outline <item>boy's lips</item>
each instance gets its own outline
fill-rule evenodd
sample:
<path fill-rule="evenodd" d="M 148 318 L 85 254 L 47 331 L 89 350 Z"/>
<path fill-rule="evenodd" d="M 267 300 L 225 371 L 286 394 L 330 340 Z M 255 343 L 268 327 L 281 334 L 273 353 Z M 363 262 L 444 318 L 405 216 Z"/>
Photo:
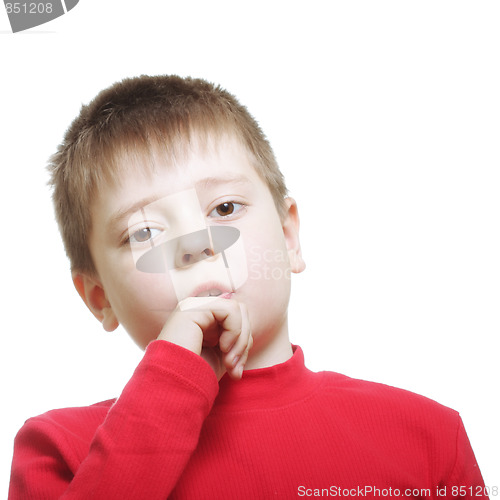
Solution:
<path fill-rule="evenodd" d="M 218 283 L 205 283 L 195 288 L 189 295 L 191 297 L 214 297 L 227 298 L 227 299 L 232 297 L 233 291 L 226 288 L 228 287 Z"/>

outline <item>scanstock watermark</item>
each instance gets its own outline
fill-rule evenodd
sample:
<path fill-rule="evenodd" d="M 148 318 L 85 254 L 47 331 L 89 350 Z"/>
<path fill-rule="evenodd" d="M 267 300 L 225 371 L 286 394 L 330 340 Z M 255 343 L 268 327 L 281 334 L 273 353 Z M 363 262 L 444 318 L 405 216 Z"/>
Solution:
<path fill-rule="evenodd" d="M 5 7 L 13 33 L 23 31 L 49 22 L 65 14 L 72 9 L 78 4 L 79 0 L 55 0 L 24 2 L 14 2 L 4 0 Z"/>

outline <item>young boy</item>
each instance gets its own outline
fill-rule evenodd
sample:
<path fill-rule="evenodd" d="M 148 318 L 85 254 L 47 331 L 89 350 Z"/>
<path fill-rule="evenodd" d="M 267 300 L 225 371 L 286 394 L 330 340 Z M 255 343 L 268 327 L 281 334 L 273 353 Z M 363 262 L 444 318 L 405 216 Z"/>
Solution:
<path fill-rule="evenodd" d="M 119 398 L 86 407 L 55 410 L 27 421 L 16 438 L 9 499 L 164 499 L 168 498 L 255 499 L 336 496 L 476 497 L 484 494 L 484 484 L 458 413 L 413 393 L 328 372 L 316 373 L 306 370 L 301 349 L 289 343 L 287 316 L 291 273 L 304 270 L 298 237 L 299 223 L 296 201 L 286 196 L 286 187 L 267 140 L 252 117 L 229 93 L 204 81 L 189 78 L 144 76 L 115 84 L 82 108 L 50 165 L 56 214 L 71 265 L 74 285 L 91 312 L 109 332 L 121 324 L 146 353 Z M 266 267 L 273 254 L 271 273 Z"/>

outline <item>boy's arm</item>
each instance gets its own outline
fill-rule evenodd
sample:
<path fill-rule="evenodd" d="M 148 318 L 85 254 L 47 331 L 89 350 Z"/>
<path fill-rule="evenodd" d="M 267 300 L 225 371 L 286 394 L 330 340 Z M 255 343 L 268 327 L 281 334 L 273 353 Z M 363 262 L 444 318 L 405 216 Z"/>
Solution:
<path fill-rule="evenodd" d="M 218 391 L 217 379 L 212 369 L 199 357 L 180 347 L 165 341 L 155 341 L 149 345 L 143 359 L 119 398 L 109 411 L 104 422 L 97 428 L 87 456 L 82 460 L 75 457 L 74 438 L 68 431 L 75 422 L 65 426 L 64 415 L 62 421 L 52 420 L 44 416 L 29 420 L 18 434 L 15 444 L 9 499 L 63 498 L 68 499 L 115 499 L 132 498 L 165 499 L 172 490 L 196 446 L 203 422 L 208 414 Z M 79 421 L 75 433 L 85 433 L 85 422 Z M 71 419 L 72 415 L 68 413 L 66 418 Z"/>
<path fill-rule="evenodd" d="M 225 368 L 233 378 L 239 378 L 252 344 L 246 309 L 234 301 L 221 299 L 217 301 L 192 301 L 187 309 L 173 311 L 157 341 L 151 343 L 128 384 L 95 433 L 89 447 L 77 457 L 83 436 L 89 433 L 89 423 L 83 418 L 75 418 L 71 410 L 59 410 L 57 419 L 49 418 L 50 412 L 27 422 L 16 437 L 9 500 L 46 498 L 81 499 L 119 499 L 130 498 L 165 499 L 172 491 L 197 445 L 200 431 L 218 392 L 218 380 Z M 201 356 L 211 347 L 215 353 L 207 363 Z M 221 362 L 214 363 L 214 356 Z"/>

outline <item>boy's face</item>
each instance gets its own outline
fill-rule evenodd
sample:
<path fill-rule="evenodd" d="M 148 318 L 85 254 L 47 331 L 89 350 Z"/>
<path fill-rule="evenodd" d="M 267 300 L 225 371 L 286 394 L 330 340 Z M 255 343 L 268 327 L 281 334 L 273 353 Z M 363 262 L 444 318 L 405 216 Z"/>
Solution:
<path fill-rule="evenodd" d="M 255 350 L 261 348 L 278 335 L 287 336 L 286 314 L 290 290 L 290 271 L 300 272 L 303 268 L 298 239 L 298 218 L 293 200 L 287 199 L 288 213 L 284 220 L 280 219 L 270 191 L 250 163 L 247 152 L 236 140 L 223 139 L 211 143 L 206 152 L 194 149 L 187 159 L 174 166 L 158 162 L 154 173 L 141 169 L 141 165 L 127 165 L 119 182 L 103 187 L 92 208 L 92 230 L 89 244 L 97 272 L 87 290 L 87 303 L 99 319 L 105 318 L 107 329 L 113 329 L 120 322 L 142 349 L 158 336 L 170 313 L 183 298 L 221 293 L 245 303 L 249 311 Z"/>

